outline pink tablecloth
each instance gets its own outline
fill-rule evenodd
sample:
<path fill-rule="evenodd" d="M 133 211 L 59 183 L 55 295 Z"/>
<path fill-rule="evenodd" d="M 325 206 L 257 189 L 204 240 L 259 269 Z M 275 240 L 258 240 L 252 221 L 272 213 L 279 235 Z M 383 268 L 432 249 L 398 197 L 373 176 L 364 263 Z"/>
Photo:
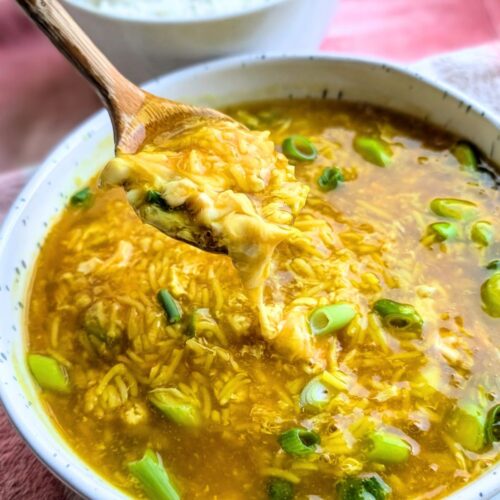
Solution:
<path fill-rule="evenodd" d="M 14 5 L 0 0 L 0 128 L 0 172 L 13 169 L 0 175 L 0 221 L 11 202 L 31 173 L 31 168 L 11 168 L 36 161 L 74 124 L 98 107 L 97 101 L 82 79 L 22 20 L 13 21 Z M 495 40 L 500 33 L 500 2 L 496 0 L 419 0 L 344 0 L 341 5 L 341 11 L 323 48 L 329 50 L 341 49 L 345 51 L 368 52 L 401 60 L 413 60 L 440 49 L 451 49 L 473 43 Z M 32 500 L 73 499 L 78 498 L 45 469 L 13 430 L 0 408 L 0 500 Z M 500 114 L 500 43 L 494 43 L 473 49 L 424 60 L 416 65 L 422 72 L 444 80 L 479 100 Z M 439 28 L 437 36 L 429 37 L 429 31 L 422 29 L 422 16 Z"/>

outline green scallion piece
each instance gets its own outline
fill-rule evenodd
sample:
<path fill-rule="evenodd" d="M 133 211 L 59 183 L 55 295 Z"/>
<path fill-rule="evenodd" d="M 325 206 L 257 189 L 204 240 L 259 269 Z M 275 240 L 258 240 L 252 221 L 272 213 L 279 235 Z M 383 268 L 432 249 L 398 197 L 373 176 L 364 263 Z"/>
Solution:
<path fill-rule="evenodd" d="M 282 150 L 286 157 L 292 160 L 303 162 L 310 162 L 317 158 L 317 149 L 311 141 L 305 137 L 300 135 L 294 135 L 285 139 L 282 144 Z"/>
<path fill-rule="evenodd" d="M 286 480 L 278 477 L 270 478 L 267 484 L 267 492 L 269 500 L 293 500 L 294 496 L 295 496 L 293 484 Z"/>
<path fill-rule="evenodd" d="M 328 167 L 323 169 L 321 176 L 317 180 L 318 185 L 321 190 L 326 192 L 328 191 L 335 190 L 340 182 L 344 182 L 344 177 L 342 172 L 339 168 L 335 167 Z"/>
<path fill-rule="evenodd" d="M 318 444 L 320 443 L 320 438 L 318 434 L 314 432 L 299 428 L 293 428 L 280 434 L 278 441 L 282 449 L 289 454 L 299 456 L 306 456 L 315 452 Z"/>
<path fill-rule="evenodd" d="M 346 303 L 338 303 L 320 307 L 314 310 L 309 319 L 309 322 L 312 333 L 316 336 L 328 335 L 340 330 L 348 325 L 353 320 L 356 315 L 356 311 L 353 305 Z"/>
<path fill-rule="evenodd" d="M 486 269 L 491 270 L 500 270 L 500 259 L 496 259 L 491 261 L 486 265 Z"/>
<path fill-rule="evenodd" d="M 477 206 L 475 203 L 465 200 L 449 198 L 436 198 L 430 203 L 430 208 L 436 215 L 457 220 L 469 220 L 477 216 Z"/>
<path fill-rule="evenodd" d="M 488 444 L 500 441 L 500 404 L 495 404 L 488 412 L 486 420 L 486 440 Z"/>
<path fill-rule="evenodd" d="M 339 500 L 388 500 L 390 497 L 392 492 L 391 488 L 387 485 L 379 475 L 374 473 L 355 477 L 349 477 L 339 480 L 336 484 L 336 498 Z"/>
<path fill-rule="evenodd" d="M 471 226 L 470 236 L 472 240 L 479 245 L 484 247 L 489 246 L 493 242 L 494 236 L 494 231 L 493 226 L 490 222 L 486 221 L 477 221 Z"/>
<path fill-rule="evenodd" d="M 153 204 L 162 206 L 165 205 L 165 201 L 163 199 L 161 195 L 162 194 L 157 191 L 151 190 L 148 190 L 146 194 L 146 202 Z"/>
<path fill-rule="evenodd" d="M 380 167 L 385 167 L 391 164 L 393 153 L 389 145 L 383 141 L 377 138 L 364 136 L 356 136 L 353 142 L 353 146 L 356 152 L 365 160 Z"/>
<path fill-rule="evenodd" d="M 29 354 L 27 359 L 29 367 L 35 379 L 42 389 L 67 394 L 71 392 L 70 381 L 65 367 L 53 358 L 49 356 L 36 354 Z"/>
<path fill-rule="evenodd" d="M 450 149 L 452 153 L 460 164 L 463 167 L 468 170 L 474 171 L 477 169 L 478 161 L 477 155 L 474 147 L 469 143 L 465 141 L 460 141 Z"/>
<path fill-rule="evenodd" d="M 485 429 L 486 419 L 486 412 L 477 404 L 469 402 L 460 402 L 452 411 L 449 417 L 448 424 L 448 429 L 451 436 L 466 449 L 473 452 L 477 452 L 483 449 L 486 443 L 486 433 Z"/>
<path fill-rule="evenodd" d="M 129 463 L 128 466 L 130 472 L 140 483 L 147 496 L 152 500 L 180 500 L 180 496 L 172 484 L 168 474 L 163 465 L 160 456 L 152 450 L 148 449 L 141 460 Z"/>
<path fill-rule="evenodd" d="M 301 392 L 299 399 L 299 403 L 301 408 L 308 411 L 319 411 L 327 405 L 332 396 L 332 392 L 320 379 L 320 377 L 316 377 L 307 383 Z"/>
<path fill-rule="evenodd" d="M 397 435 L 389 432 L 381 431 L 377 431 L 370 434 L 367 438 L 368 447 L 367 458 L 372 461 L 387 464 L 399 464 L 407 461 L 411 453 L 411 448 L 408 442 Z"/>
<path fill-rule="evenodd" d="M 163 289 L 158 292 L 158 299 L 166 313 L 169 323 L 172 324 L 179 322 L 181 318 L 181 312 L 176 302 L 170 294 L 166 289 Z"/>
<path fill-rule="evenodd" d="M 316 377 L 309 381 L 302 390 L 300 394 L 299 401 L 300 406 L 303 410 L 310 411 L 319 411 L 327 405 L 332 396 L 332 392 L 320 379 L 320 377 Z"/>
<path fill-rule="evenodd" d="M 500 272 L 497 272 L 482 284 L 481 289 L 481 295 L 483 306 L 484 311 L 489 315 L 495 318 L 500 317 Z"/>
<path fill-rule="evenodd" d="M 92 192 L 90 188 L 86 187 L 78 191 L 71 196 L 70 201 L 71 205 L 76 206 L 81 206 L 86 204 L 91 200 L 92 196 Z"/>
<path fill-rule="evenodd" d="M 201 419 L 200 410 L 193 400 L 175 388 L 160 388 L 149 392 L 148 397 L 149 401 L 165 415 L 168 419 L 177 424 L 184 427 L 198 427 L 201 423 Z"/>
<path fill-rule="evenodd" d="M 423 321 L 420 315 L 412 305 L 400 303 L 387 299 L 381 299 L 376 301 L 373 307 L 374 311 L 380 316 L 384 325 L 385 326 L 399 332 L 411 332 L 419 334 L 421 333 L 423 325 Z"/>
<path fill-rule="evenodd" d="M 447 240 L 451 240 L 456 238 L 458 234 L 457 228 L 455 224 L 448 222 L 435 222 L 437 223 L 430 224 L 427 229 L 427 234 L 433 234 L 435 240 L 442 242 Z"/>

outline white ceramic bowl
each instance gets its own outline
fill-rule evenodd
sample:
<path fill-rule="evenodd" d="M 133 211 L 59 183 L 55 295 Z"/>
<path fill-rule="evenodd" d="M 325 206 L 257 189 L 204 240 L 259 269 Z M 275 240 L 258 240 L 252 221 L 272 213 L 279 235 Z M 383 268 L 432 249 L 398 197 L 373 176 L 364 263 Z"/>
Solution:
<path fill-rule="evenodd" d="M 228 14 L 185 20 L 165 19 L 152 16 L 139 18 L 106 13 L 80 0 L 65 0 L 66 7 L 76 20 L 121 72 L 134 81 L 141 82 L 175 68 L 218 57 L 246 53 L 311 51 L 318 48 L 326 33 L 338 0 L 270 0 L 262 6 Z"/>
<path fill-rule="evenodd" d="M 25 307 L 32 273 L 39 249 L 50 227 L 64 208 L 70 195 L 87 182 L 113 154 L 111 126 L 107 114 L 100 112 L 75 131 L 56 149 L 39 169 L 14 203 L 0 234 L 0 396 L 13 423 L 41 460 L 64 481 L 84 496 L 97 499 L 112 499 L 125 498 L 123 494 L 92 471 L 70 448 L 61 437 L 44 411 L 37 397 L 37 389 L 28 371 L 25 360 L 26 325 L 24 321 Z M 408 71 L 381 63 L 328 56 L 308 57 L 284 57 L 246 56 L 189 68 L 154 81 L 147 86 L 149 91 L 168 97 L 198 104 L 222 105 L 257 99 L 305 97 L 340 99 L 369 102 L 409 113 L 443 127 L 477 144 L 487 156 L 500 165 L 500 122 L 476 104 L 441 84 L 430 82 Z M 453 496 L 468 500 L 491 498 L 500 491 L 500 468 L 498 466 Z"/>

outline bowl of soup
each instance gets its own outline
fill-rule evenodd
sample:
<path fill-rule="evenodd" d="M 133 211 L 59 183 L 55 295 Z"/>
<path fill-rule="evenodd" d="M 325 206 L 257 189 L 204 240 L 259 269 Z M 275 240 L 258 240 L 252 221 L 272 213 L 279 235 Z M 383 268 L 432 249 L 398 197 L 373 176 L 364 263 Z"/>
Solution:
<path fill-rule="evenodd" d="M 323 498 L 491 498 L 499 492 L 499 358 L 500 218 L 498 165 L 500 161 L 499 121 L 480 106 L 446 87 L 403 69 L 378 62 L 328 56 L 246 56 L 190 68 L 153 81 L 146 88 L 173 99 L 220 108 L 248 127 L 257 138 L 279 157 L 309 194 L 297 214 L 280 213 L 293 227 L 293 236 L 276 247 L 261 299 L 278 332 L 271 343 L 229 256 L 205 252 L 169 237 L 140 221 L 121 188 L 101 189 L 97 177 L 113 156 L 112 129 L 103 111 L 82 125 L 51 154 L 14 203 L 0 235 L 0 396 L 12 422 L 40 459 L 75 491 L 88 498 L 254 498 L 258 499 Z M 261 166 L 246 143 L 234 144 L 223 134 L 211 139 L 218 148 L 184 155 L 186 175 L 203 174 L 217 168 L 226 153 L 236 159 L 230 175 L 240 180 L 242 164 Z M 165 207 L 152 189 L 145 200 L 160 216 Z M 270 195 L 266 209 L 275 210 L 277 201 Z M 205 148 L 207 137 L 197 138 L 197 147 Z M 280 196 L 286 196 L 288 184 L 282 181 Z M 146 150 L 147 162 L 159 159 Z"/>

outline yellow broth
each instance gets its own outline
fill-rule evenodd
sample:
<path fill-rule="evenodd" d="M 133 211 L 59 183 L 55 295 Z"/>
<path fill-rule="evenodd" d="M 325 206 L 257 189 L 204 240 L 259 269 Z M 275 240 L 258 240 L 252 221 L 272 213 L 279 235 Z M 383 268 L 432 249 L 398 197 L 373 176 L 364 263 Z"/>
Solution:
<path fill-rule="evenodd" d="M 49 355 L 67 368 L 72 389 L 69 396 L 42 390 L 41 397 L 59 429 L 77 453 L 110 482 L 137 498 L 145 497 L 140 484 L 130 473 L 127 464 L 141 458 L 148 447 L 159 453 L 181 498 L 265 499 L 270 478 L 280 477 L 294 484 L 295 498 L 336 498 L 335 485 L 340 478 L 375 472 L 392 488 L 392 498 L 439 498 L 467 483 L 498 461 L 498 442 L 472 452 L 456 441 L 450 417 L 460 401 L 474 401 L 486 411 L 499 402 L 499 320 L 483 312 L 480 285 L 495 272 L 484 266 L 500 255 L 499 192 L 493 174 L 463 168 L 450 150 L 457 138 L 413 119 L 368 106 L 324 101 L 261 102 L 232 108 L 228 112 L 252 127 L 269 130 L 277 146 L 294 133 L 308 137 L 319 151 L 314 162 L 297 162 L 295 175 L 311 189 L 306 205 L 293 224 L 306 236 L 304 245 L 281 244 L 275 253 L 272 273 L 267 283 L 266 304 L 280 303 L 297 324 L 306 324 L 315 307 L 344 301 L 354 305 L 358 314 L 345 329 L 317 341 L 327 360 L 324 369 L 335 379 L 327 406 L 318 411 L 305 410 L 298 404 L 303 387 L 318 374 L 316 365 L 288 357 L 262 341 L 257 329 L 258 321 L 228 256 L 209 254 L 167 237 L 138 219 L 121 190 L 100 191 L 92 184 L 92 202 L 75 207 L 68 206 L 43 245 L 36 270 L 28 311 L 29 352 Z M 476 203 L 478 213 L 473 221 L 457 221 L 458 235 L 453 241 L 428 242 L 427 225 L 444 220 L 428 208 L 433 198 L 458 198 Z M 202 418 L 199 428 L 186 428 L 173 423 L 147 401 L 149 390 L 173 386 L 194 400 Z M 425 321 L 420 338 L 404 338 L 384 326 L 371 308 L 380 297 L 413 305 Z M 381 428 L 401 437 L 411 446 L 411 455 L 405 463 L 385 464 L 367 457 L 366 435 Z M 300 458 L 283 452 L 277 439 L 280 433 L 296 426 L 315 430 L 322 440 L 314 453 Z M 384 169 L 365 160 L 353 149 L 353 139 L 360 134 L 381 137 L 393 148 L 392 162 Z M 181 306 L 183 318 L 178 324 L 169 324 L 155 294 L 164 287 Z M 469 239 L 474 220 L 490 221 L 498 236 L 489 246 L 480 246 Z M 325 167 L 340 167 L 345 180 L 329 193 L 320 190 L 317 181 Z M 97 309 L 102 312 L 104 338 L 89 333 L 89 314 Z M 191 336 L 190 316 L 196 311 L 202 317 Z"/>

